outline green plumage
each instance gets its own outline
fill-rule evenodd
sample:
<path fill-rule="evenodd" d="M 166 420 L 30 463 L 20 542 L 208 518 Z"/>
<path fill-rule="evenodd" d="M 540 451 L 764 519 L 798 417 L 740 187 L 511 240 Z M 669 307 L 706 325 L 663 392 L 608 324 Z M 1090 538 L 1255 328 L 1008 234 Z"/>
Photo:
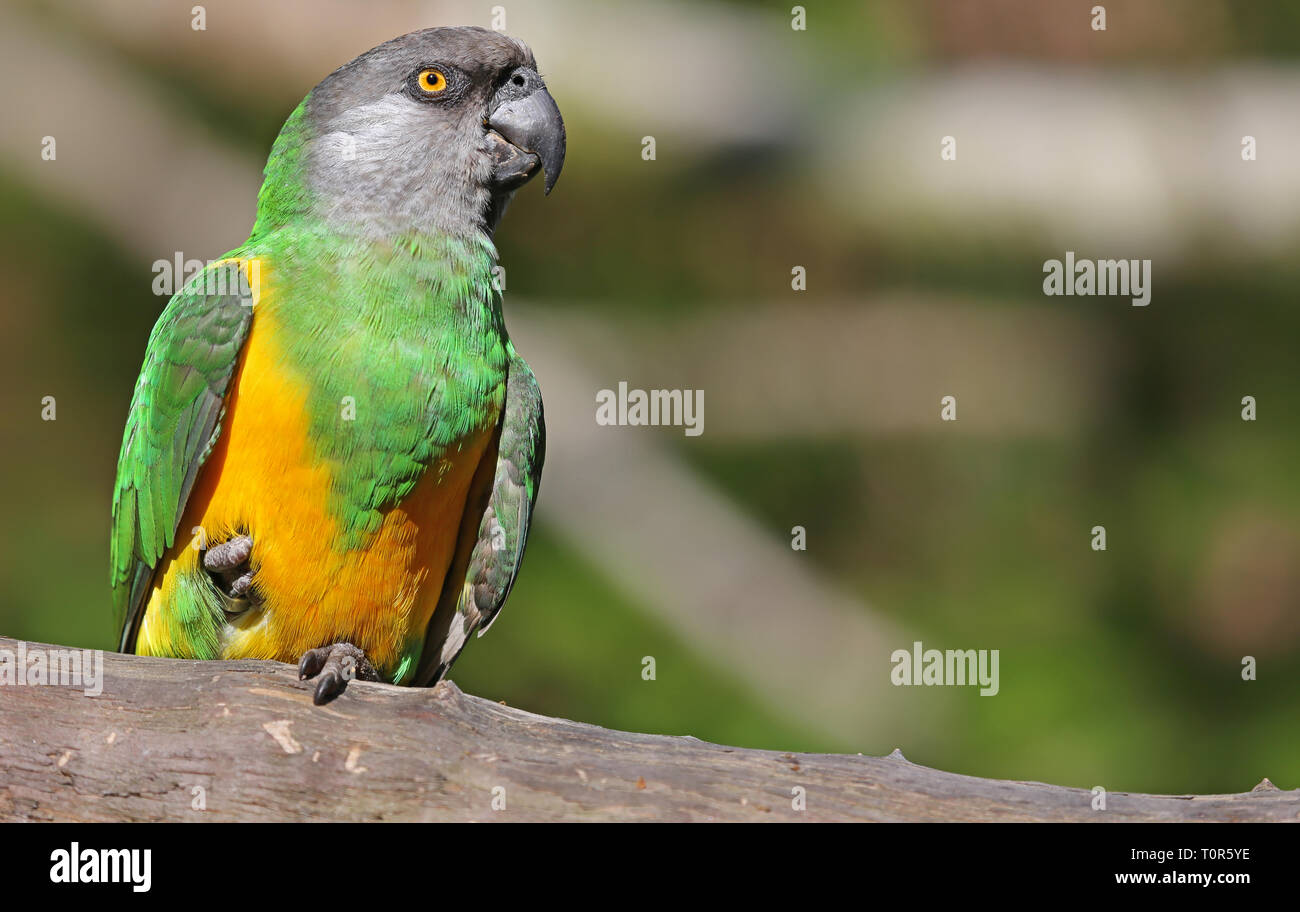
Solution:
<path fill-rule="evenodd" d="M 322 226 L 295 221 L 238 250 L 235 255 L 265 257 L 274 270 L 274 296 L 295 302 L 293 307 L 275 307 L 287 369 L 299 374 L 307 390 L 316 459 L 335 468 L 332 511 L 343 527 L 348 547 L 363 547 L 387 510 L 407 496 L 429 466 L 445 455 L 448 448 L 491 422 L 500 411 L 507 374 L 508 344 L 498 296 L 490 281 L 496 253 L 486 238 L 476 245 L 453 239 L 383 242 L 328 233 Z M 356 416 L 342 420 L 346 400 Z"/>
<path fill-rule="evenodd" d="M 174 542 L 180 517 L 198 472 L 219 430 L 226 390 L 248 332 L 252 312 L 248 298 L 238 293 L 242 285 L 235 263 L 205 269 L 172 298 L 152 332 L 127 419 L 114 493 L 111 547 L 111 583 L 118 617 L 126 620 L 120 648 L 131 651 L 138 613 L 159 558 Z M 215 616 L 207 623 L 185 625 L 201 633 L 195 645 L 195 657 L 216 657 Z M 182 607 L 182 616 L 202 609 L 196 601 Z M 228 292 L 213 295 L 207 289 Z"/>

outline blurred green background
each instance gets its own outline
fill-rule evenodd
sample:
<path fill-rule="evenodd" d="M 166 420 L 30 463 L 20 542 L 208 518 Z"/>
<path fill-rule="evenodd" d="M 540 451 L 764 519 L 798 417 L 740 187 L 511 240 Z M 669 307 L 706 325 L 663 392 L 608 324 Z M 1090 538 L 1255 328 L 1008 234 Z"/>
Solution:
<path fill-rule="evenodd" d="M 528 557 L 502 622 L 468 648 L 451 676 L 465 690 L 531 710 L 609 726 L 780 750 L 888 753 L 956 772 L 1135 792 L 1240 792 L 1267 776 L 1285 789 L 1300 785 L 1300 451 L 1297 281 L 1300 277 L 1300 7 L 1289 0 L 1106 2 L 1107 30 L 1092 30 L 1092 1 L 807 3 L 807 30 L 791 29 L 790 3 L 360 3 L 212 0 L 197 31 L 191 2 L 6 2 L 1 5 L 0 236 L 3 434 L 0 635 L 110 649 L 116 641 L 107 585 L 109 503 L 121 429 L 149 330 L 166 301 L 151 293 L 154 260 L 216 257 L 241 242 L 252 222 L 260 165 L 287 112 L 327 72 L 387 38 L 434 24 L 497 24 L 531 44 L 569 125 L 569 162 L 554 195 L 526 187 L 497 235 L 508 278 L 505 317 L 545 392 L 552 443 Z M 1151 258 L 1154 295 L 1145 309 L 1114 297 L 1044 297 L 1042 263 L 1069 250 L 1084 258 Z M 594 427 L 594 393 L 623 379 L 634 387 L 704 389 L 706 430 Z M 1000 649 L 1000 690 L 891 687 L 889 654 L 917 640 L 929 647 Z M 958 397 L 958 422 L 938 421 L 943 395 Z M 1091 550 L 1091 527 L 1106 525 L 1109 550 Z M 940 161 L 941 137 L 956 138 L 957 161 Z M 1241 680 L 1242 657 L 1258 659 L 1258 681 Z M 1257 398 L 1258 421 L 1240 420 L 1245 395 Z M 794 525 L 807 529 L 808 551 L 790 549 Z M 41 421 L 43 396 L 56 397 L 57 421 Z M 807 291 L 791 290 L 793 266 L 807 268 Z M 1256 137 L 1258 160 L 1241 159 L 1245 135 Z M 56 159 L 41 157 L 44 136 L 56 138 Z"/>

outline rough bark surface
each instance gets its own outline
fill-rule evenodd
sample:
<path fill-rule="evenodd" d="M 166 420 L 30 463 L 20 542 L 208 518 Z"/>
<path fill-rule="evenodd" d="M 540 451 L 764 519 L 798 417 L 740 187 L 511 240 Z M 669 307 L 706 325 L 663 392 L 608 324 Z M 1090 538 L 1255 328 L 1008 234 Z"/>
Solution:
<path fill-rule="evenodd" d="M 354 681 L 336 701 L 318 708 L 291 666 L 270 662 L 194 662 L 104 654 L 102 695 L 90 697 L 74 686 L 0 685 L 0 820 L 106 821 L 1195 821 L 1298 820 L 1300 790 L 1280 791 L 1266 782 L 1250 793 L 1207 796 L 1162 796 L 1109 792 L 1104 812 L 1092 810 L 1093 796 L 1087 790 L 962 776 L 911 764 L 897 752 L 887 757 L 782 753 L 709 744 L 696 739 L 621 732 L 530 713 L 465 694 L 448 681 L 429 691 Z M 0 637 L 0 650 L 17 654 L 20 643 Z M 793 808 L 797 788 L 802 788 L 806 809 Z"/>

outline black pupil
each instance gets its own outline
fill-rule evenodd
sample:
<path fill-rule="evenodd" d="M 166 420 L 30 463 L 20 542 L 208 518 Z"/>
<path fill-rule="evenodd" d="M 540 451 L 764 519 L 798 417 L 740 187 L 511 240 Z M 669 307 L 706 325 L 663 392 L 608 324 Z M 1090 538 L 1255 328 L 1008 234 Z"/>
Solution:
<path fill-rule="evenodd" d="M 525 79 L 520 75 L 515 75 L 512 80 L 515 85 L 519 86 L 523 86 L 525 83 Z"/>

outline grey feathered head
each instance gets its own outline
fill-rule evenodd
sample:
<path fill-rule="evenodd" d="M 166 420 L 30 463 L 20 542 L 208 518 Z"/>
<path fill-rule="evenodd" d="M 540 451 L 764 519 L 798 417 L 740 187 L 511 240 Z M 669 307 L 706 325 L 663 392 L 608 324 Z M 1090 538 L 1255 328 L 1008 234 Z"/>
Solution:
<path fill-rule="evenodd" d="M 566 136 L 560 112 L 537 70 L 532 52 L 523 43 L 499 33 L 475 27 L 425 29 L 388 41 L 334 71 L 313 90 L 305 104 L 304 179 L 313 212 L 335 225 L 383 235 L 419 230 L 464 234 L 477 230 L 491 232 L 514 191 L 541 170 L 545 172 L 547 193 L 557 180 L 564 160 Z"/>

